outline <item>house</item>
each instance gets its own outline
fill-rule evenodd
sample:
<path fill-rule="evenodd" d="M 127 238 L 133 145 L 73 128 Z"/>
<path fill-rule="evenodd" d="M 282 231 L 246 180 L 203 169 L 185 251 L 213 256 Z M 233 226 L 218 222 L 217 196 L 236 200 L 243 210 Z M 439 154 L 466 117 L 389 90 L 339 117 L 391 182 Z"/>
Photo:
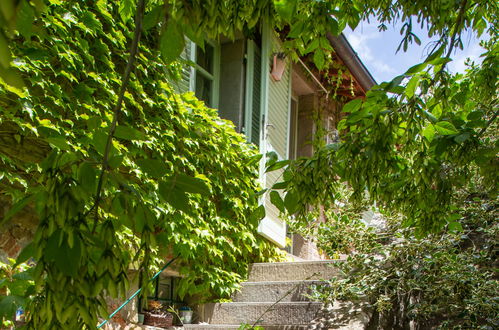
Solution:
<path fill-rule="evenodd" d="M 336 52 L 333 56 L 333 60 L 340 68 L 331 67 L 326 74 L 335 79 L 340 75 L 341 79 L 340 83 L 328 84 L 311 62 L 304 57 L 294 64 L 283 52 L 283 44 L 277 32 L 264 24 L 262 32 L 251 39 L 240 36 L 234 40 L 222 39 L 218 42 L 206 43 L 204 49 L 192 42 L 188 42 L 183 54 L 184 58 L 189 60 L 195 65 L 184 67 L 183 76 L 178 87 L 181 92 L 192 91 L 210 107 L 218 108 L 220 116 L 233 122 L 237 131 L 246 135 L 248 141 L 256 145 L 262 155 L 273 150 L 281 160 L 313 155 L 312 139 L 317 128 L 313 118 L 314 112 L 320 109 L 325 129 L 330 133 L 328 139 L 332 138 L 343 104 L 351 99 L 365 96 L 366 91 L 374 85 L 375 81 L 343 35 L 338 36 L 328 35 L 329 42 Z M 266 215 L 259 227 L 259 233 L 280 247 L 285 249 L 287 232 L 286 225 L 279 217 L 279 212 L 267 197 L 264 202 L 266 209 Z M 292 235 L 292 245 L 287 249 L 290 253 L 304 259 L 316 259 L 320 257 L 313 245 L 298 235 Z M 270 188 L 278 179 L 282 171 L 264 173 L 264 160 L 262 160 L 260 178 L 262 186 Z M 330 101 L 324 105 L 328 93 Z"/>
<path fill-rule="evenodd" d="M 340 85 L 335 85 L 335 94 L 341 96 L 341 100 L 327 103 L 327 107 L 323 110 L 324 93 L 331 89 L 306 57 L 294 63 L 286 56 L 279 35 L 268 26 L 264 25 L 261 31 L 250 39 L 240 36 L 232 40 L 222 39 L 218 42 L 207 43 L 204 49 L 189 41 L 183 56 L 193 62 L 194 66 L 185 66 L 182 80 L 178 82 L 178 90 L 183 91 L 192 91 L 210 106 L 218 109 L 221 117 L 231 120 L 238 131 L 245 134 L 249 142 L 254 143 L 263 155 L 272 150 L 282 159 L 311 155 L 314 149 L 310 143 L 317 128 L 312 116 L 318 108 L 322 109 L 327 129 L 333 130 L 337 121 L 341 103 L 349 99 L 363 96 L 368 88 L 375 83 L 344 38 L 330 36 L 330 40 L 338 55 L 335 61 L 346 68 L 340 75 L 334 67 L 327 71 L 329 75 L 341 77 Z M 264 200 L 267 210 L 267 215 L 260 225 L 259 233 L 280 247 L 285 248 L 287 230 L 277 211 L 268 200 Z M 9 256 L 16 256 L 22 247 L 28 240 L 30 233 L 25 233 L 20 225 L 8 233 L 0 247 Z M 296 235 L 290 253 L 309 260 L 317 257 L 312 245 Z M 174 282 L 170 277 L 169 282 L 155 280 L 153 293 L 155 299 L 174 300 Z M 279 177 L 279 172 L 264 173 L 263 159 L 260 178 L 263 186 L 270 187 Z M 36 225 L 36 218 L 29 213 L 22 215 L 22 220 L 32 227 Z"/>
<path fill-rule="evenodd" d="M 332 56 L 336 66 L 327 69 L 326 74 L 333 78 L 334 84 L 329 83 L 306 57 L 300 59 L 295 63 L 286 56 L 283 50 L 283 43 L 276 31 L 264 25 L 260 34 L 251 39 L 240 36 L 234 40 L 222 39 L 217 42 L 206 42 L 203 48 L 191 41 L 187 42 L 182 57 L 191 64 L 183 66 L 182 79 L 176 83 L 178 92 L 192 92 L 209 106 L 218 109 L 220 117 L 232 121 L 237 131 L 245 135 L 248 141 L 258 147 L 260 153 L 274 152 L 281 160 L 313 155 L 314 150 L 312 141 L 318 128 L 313 116 L 321 110 L 322 123 L 328 133 L 326 137 L 330 143 L 337 137 L 336 126 L 341 117 L 341 110 L 344 103 L 356 98 L 361 98 L 376 83 L 344 36 L 327 36 L 336 53 Z M 265 205 L 266 214 L 258 229 L 261 235 L 300 260 L 317 260 L 322 258 L 314 244 L 297 234 L 288 235 L 286 223 L 279 217 L 279 211 L 266 195 L 262 201 Z M 154 281 L 151 299 L 177 304 L 175 291 L 175 273 L 168 270 Z M 279 180 L 282 170 L 265 173 L 265 158 L 260 163 L 260 180 L 263 187 L 271 187 Z M 218 311 L 218 318 L 214 316 L 213 305 L 197 306 L 196 312 L 202 320 L 220 322 L 220 317 L 229 317 Z M 138 303 L 125 309 L 128 320 L 133 320 Z M 291 246 L 287 246 L 287 239 L 291 239 Z M 196 305 L 195 300 L 191 300 L 192 305 Z M 341 78 L 338 84 L 338 74 Z"/>

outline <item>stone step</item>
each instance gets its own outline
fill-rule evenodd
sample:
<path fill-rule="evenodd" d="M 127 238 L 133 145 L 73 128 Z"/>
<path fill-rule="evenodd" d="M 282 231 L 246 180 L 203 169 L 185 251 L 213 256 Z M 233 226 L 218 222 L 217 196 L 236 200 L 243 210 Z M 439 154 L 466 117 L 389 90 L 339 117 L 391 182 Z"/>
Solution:
<path fill-rule="evenodd" d="M 343 260 L 325 260 L 323 261 L 311 261 L 289 262 L 267 263 L 257 263 L 250 265 L 249 282 L 264 282 L 269 281 L 273 282 L 280 281 L 291 281 L 316 280 L 329 279 L 339 275 L 339 270 L 334 266 Z"/>
<path fill-rule="evenodd" d="M 261 318 L 259 324 L 264 325 L 306 325 L 316 318 L 322 307 L 322 303 L 314 302 L 281 302 L 277 304 L 266 302 L 234 302 L 230 303 L 223 303 L 209 304 L 205 305 L 204 321 L 210 324 L 241 324 L 243 323 L 252 324 Z M 265 311 L 266 313 L 262 316 Z"/>
<path fill-rule="evenodd" d="M 185 325 L 181 328 L 173 328 L 176 330 L 188 329 L 197 330 L 227 330 L 240 329 L 240 325 L 230 325 L 224 324 L 220 325 L 220 324 L 215 325 L 207 324 L 188 324 L 190 325 Z M 305 330 L 309 329 L 309 325 L 266 325 L 264 330 Z"/>
<path fill-rule="evenodd" d="M 266 282 L 246 282 L 242 283 L 241 291 L 234 294 L 233 299 L 234 302 L 275 302 L 282 298 L 281 302 L 289 302 L 310 301 L 310 299 L 306 296 L 311 294 L 313 290 L 313 286 L 319 285 L 324 282 L 316 280 L 310 280 L 306 281 L 288 281 Z M 285 298 L 284 296 L 289 292 L 289 293 Z"/>

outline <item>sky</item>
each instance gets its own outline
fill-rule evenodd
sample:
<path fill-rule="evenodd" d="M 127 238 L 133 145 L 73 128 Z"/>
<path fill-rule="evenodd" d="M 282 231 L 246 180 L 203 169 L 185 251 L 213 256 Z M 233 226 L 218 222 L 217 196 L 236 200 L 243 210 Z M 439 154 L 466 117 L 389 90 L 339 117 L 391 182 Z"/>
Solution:
<path fill-rule="evenodd" d="M 353 31 L 348 29 L 343 32 L 353 48 L 378 83 L 390 80 L 403 73 L 410 67 L 423 61 L 431 47 L 431 41 L 422 30 L 414 31 L 417 36 L 421 39 L 421 47 L 414 43 L 410 44 L 406 53 L 402 49 L 396 54 L 397 48 L 402 38 L 399 32 L 401 28 L 402 24 L 400 23 L 395 26 L 389 24 L 387 30 L 382 32 L 378 31 L 378 22 L 373 22 L 369 23 L 364 21 Z M 464 50 L 459 49 L 451 56 L 454 60 L 447 65 L 451 72 L 464 72 L 466 58 L 470 58 L 478 63 L 483 50 L 479 45 L 479 40 L 475 38 L 470 33 L 464 35 L 463 40 Z"/>

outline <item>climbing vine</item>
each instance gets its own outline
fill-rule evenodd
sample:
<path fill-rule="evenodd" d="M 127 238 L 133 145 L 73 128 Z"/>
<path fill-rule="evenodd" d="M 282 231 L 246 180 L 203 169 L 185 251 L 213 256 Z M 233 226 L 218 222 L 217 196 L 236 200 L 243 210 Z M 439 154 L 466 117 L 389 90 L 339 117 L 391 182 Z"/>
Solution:
<path fill-rule="evenodd" d="M 27 87 L 23 89 L 1 82 L 0 96 L 2 140 L 0 144 L 1 158 L 2 194 L 13 201 L 13 206 L 1 220 L 4 225 L 14 220 L 17 211 L 26 208 L 37 215 L 39 222 L 32 242 L 20 254 L 18 263 L 32 258 L 37 262 L 30 275 L 36 286 L 26 295 L 34 299 L 28 300 L 11 290 L 1 302 L 13 301 L 26 307 L 29 328 L 80 328 L 83 323 L 94 328 L 98 316 L 107 317 L 106 296 L 123 297 L 131 283 L 138 283 L 138 272 L 144 273 L 142 287 L 153 272 L 174 256 L 179 255 L 176 267 L 184 277 L 178 289 L 179 294 L 201 295 L 205 299 L 227 297 L 245 276 L 248 262 L 269 260 L 277 256 L 275 249 L 255 232 L 262 214 L 256 197 L 259 155 L 233 128 L 232 124 L 218 118 L 216 111 L 208 108 L 191 94 L 177 94 L 173 91 L 182 70 L 179 63 L 164 64 L 155 49 L 160 30 L 153 27 L 143 35 L 123 101 L 110 149 L 98 208 L 95 199 L 102 162 L 122 74 L 128 59 L 128 47 L 133 31 L 133 22 L 119 17 L 120 7 L 111 2 L 82 2 L 53 2 L 33 25 L 45 33 L 28 37 L 19 35 L 10 44 L 15 67 L 20 73 Z M 11 318 L 10 308 L 1 310 L 1 317 Z"/>
<path fill-rule="evenodd" d="M 0 31 L 1 127 L 0 160 L 2 196 L 12 201 L 12 207 L 2 219 L 2 224 L 9 223 L 20 209 L 27 208 L 37 214 L 39 223 L 32 243 L 23 250 L 17 262 L 36 259 L 32 275 L 35 291 L 21 293 L 35 299 L 27 302 L 30 328 L 64 328 L 95 327 L 98 315 L 106 316 L 104 296 L 123 295 L 131 281 L 129 269 L 152 273 L 163 260 L 180 254 L 179 271 L 186 276 L 178 290 L 182 293 L 228 296 L 245 274 L 248 261 L 273 259 L 276 251 L 254 233 L 263 214 L 256 201 L 258 155 L 231 127 L 191 94 L 178 95 L 173 88 L 180 77 L 180 64 L 176 62 L 184 47 L 186 36 L 201 45 L 206 38 L 232 37 L 240 32 L 251 37 L 264 21 L 283 30 L 287 25 L 286 46 L 300 56 L 311 54 L 317 69 L 325 69 L 332 59 L 326 33 L 338 34 L 348 25 L 354 29 L 361 19 L 374 15 L 384 24 L 399 19 L 405 20 L 403 47 L 415 39 L 410 22 L 413 16 L 440 39 L 428 60 L 369 93 L 365 102 L 353 100 L 343 110 L 352 114 L 337 127 L 345 130 L 344 143 L 323 146 L 310 160 L 300 159 L 287 168 L 277 189 L 287 189 L 284 199 L 273 196 L 278 208 L 305 218 L 310 205 L 332 205 L 339 182 L 349 181 L 358 200 L 368 189 L 369 197 L 404 215 L 405 224 L 421 229 L 419 234 L 448 227 L 459 230 L 452 189 L 466 181 L 467 170 L 474 166 L 482 171 L 484 181 L 496 185 L 497 145 L 482 142 L 487 131 L 497 128 L 497 39 L 484 46 L 488 50 L 482 67 L 471 67 L 469 74 L 450 76 L 443 70 L 466 27 L 480 34 L 489 26 L 491 37 L 497 36 L 497 3 L 486 1 L 318 1 L 278 0 L 272 1 L 150 0 L 145 8 L 144 33 L 124 97 L 124 105 L 118 116 L 114 139 L 108 134 L 132 37 L 136 1 L 44 1 L 1 1 Z M 98 204 L 95 197 L 102 163 L 106 173 Z M 273 162 L 269 167 L 284 167 L 287 163 Z M 107 148 L 110 156 L 103 162 Z"/>

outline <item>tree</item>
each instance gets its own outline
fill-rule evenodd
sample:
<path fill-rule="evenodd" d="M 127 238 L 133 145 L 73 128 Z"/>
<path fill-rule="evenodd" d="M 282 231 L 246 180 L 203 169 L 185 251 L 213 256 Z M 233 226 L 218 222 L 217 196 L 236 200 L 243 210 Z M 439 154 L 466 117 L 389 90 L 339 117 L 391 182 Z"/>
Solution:
<path fill-rule="evenodd" d="M 244 144 L 244 139 L 216 120 L 216 114 L 188 95 L 178 95 L 172 86 L 181 66 L 175 61 L 183 50 L 184 35 L 202 45 L 204 38 L 232 37 L 238 30 L 250 35 L 263 19 L 283 32 L 288 51 L 299 57 L 311 53 L 317 69 L 326 68 L 331 59 L 324 42 L 327 32 L 338 34 L 348 25 L 354 29 L 361 20 L 373 15 L 384 24 L 400 18 L 406 21 L 402 46 L 418 40 L 411 31 L 413 16 L 440 40 L 425 62 L 368 94 L 365 102 L 355 100 L 343 109 L 351 114 L 339 127 L 350 129 L 343 144 L 324 147 L 308 162 L 300 160 L 289 167 L 285 185 L 288 195 L 284 202 L 288 209 L 303 214 L 310 204 L 329 204 L 339 182 L 348 181 L 360 197 L 367 187 L 371 198 L 406 214 L 405 222 L 423 231 L 441 229 L 449 220 L 443 217 L 452 207 L 451 188 L 473 168 L 464 157 L 483 156 L 474 160 L 473 169 L 489 172 L 497 166 L 494 147 L 482 142 L 485 131 L 495 128 L 497 59 L 497 4 L 489 1 L 313 1 L 286 0 L 264 1 L 145 1 L 121 0 L 117 6 L 106 1 L 47 1 L 45 11 L 36 18 L 34 7 L 42 1 L 2 1 L 1 46 L 7 43 L 16 60 L 13 66 L 7 51 L 1 54 L 2 100 L 2 127 L 17 147 L 2 151 L 5 189 L 15 203 L 3 222 L 27 205 L 33 205 L 41 221 L 33 242 L 18 258 L 18 264 L 33 255 L 36 260 L 34 290 L 22 292 L 36 298 L 29 306 L 31 327 L 76 328 L 83 324 L 93 328 L 98 314 L 105 316 L 103 296 L 126 292 L 128 265 L 135 265 L 147 272 L 160 260 L 159 246 L 170 247 L 189 264 L 184 288 L 193 286 L 216 295 L 228 295 L 236 286 L 253 252 L 265 260 L 273 255 L 272 250 L 252 234 L 263 212 L 258 206 L 255 181 L 258 156 Z M 480 35 L 487 27 L 492 38 L 483 66 L 475 68 L 473 76 L 451 77 L 444 68 L 467 27 Z M 318 188 L 308 175 L 322 175 L 327 186 Z M 218 239 L 217 229 L 226 233 L 231 228 L 230 241 Z M 331 164 L 304 171 L 309 163 Z M 155 45 L 159 45 L 162 61 L 158 59 Z M 490 175 L 483 177 L 492 183 L 497 179 Z M 124 49 L 132 39 L 129 55 Z M 413 193 L 424 188 L 425 195 Z M 164 71 L 172 78 L 164 80 Z M 473 92 L 480 85 L 480 93 Z"/>

